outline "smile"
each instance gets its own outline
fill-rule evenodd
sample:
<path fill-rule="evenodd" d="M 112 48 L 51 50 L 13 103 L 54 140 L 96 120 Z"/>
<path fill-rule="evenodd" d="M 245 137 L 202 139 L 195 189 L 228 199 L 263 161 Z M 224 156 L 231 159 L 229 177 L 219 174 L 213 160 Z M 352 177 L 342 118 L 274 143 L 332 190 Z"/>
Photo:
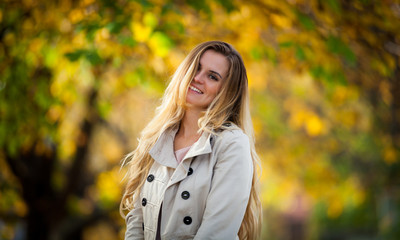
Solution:
<path fill-rule="evenodd" d="M 200 94 L 203 94 L 203 92 L 197 88 L 192 86 L 189 86 L 190 89 Z"/>

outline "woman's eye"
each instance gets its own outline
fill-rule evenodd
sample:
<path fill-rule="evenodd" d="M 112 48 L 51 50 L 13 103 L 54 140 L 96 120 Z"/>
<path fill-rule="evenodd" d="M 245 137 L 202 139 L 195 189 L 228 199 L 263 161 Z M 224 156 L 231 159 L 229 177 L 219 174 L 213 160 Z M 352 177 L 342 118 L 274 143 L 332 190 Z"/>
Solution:
<path fill-rule="evenodd" d="M 209 76 L 212 80 L 216 80 L 217 82 L 218 78 L 213 75 L 209 75 Z"/>

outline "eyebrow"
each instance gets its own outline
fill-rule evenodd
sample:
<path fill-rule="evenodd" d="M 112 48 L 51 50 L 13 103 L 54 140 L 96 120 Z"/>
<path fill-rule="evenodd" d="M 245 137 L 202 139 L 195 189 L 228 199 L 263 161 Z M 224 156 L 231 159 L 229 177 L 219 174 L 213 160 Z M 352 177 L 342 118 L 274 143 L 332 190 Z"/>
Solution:
<path fill-rule="evenodd" d="M 219 76 L 221 80 L 222 79 L 223 79 L 221 75 L 217 72 L 212 70 L 209 70 L 209 72 L 213 73 Z M 202 66 L 200 62 L 199 65 L 200 68 Z"/>
<path fill-rule="evenodd" d="M 210 72 L 216 74 L 222 79 L 222 77 L 218 72 L 211 70 L 210 71 Z"/>

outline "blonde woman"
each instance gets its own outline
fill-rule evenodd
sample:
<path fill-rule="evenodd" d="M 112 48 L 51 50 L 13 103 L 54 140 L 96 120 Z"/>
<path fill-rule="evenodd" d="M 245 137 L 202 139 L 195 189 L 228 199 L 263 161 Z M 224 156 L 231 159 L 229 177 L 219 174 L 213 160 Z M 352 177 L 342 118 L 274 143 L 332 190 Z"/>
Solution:
<path fill-rule="evenodd" d="M 127 226 L 125 239 L 218 239 L 224 240 L 235 239 L 256 239 L 260 233 L 261 219 L 261 204 L 259 199 L 257 174 L 258 160 L 254 145 L 254 139 L 249 107 L 247 74 L 241 56 L 230 44 L 218 41 L 211 41 L 200 44 L 193 49 L 178 68 L 167 88 L 155 116 L 142 131 L 138 146 L 126 159 L 128 163 L 127 184 L 121 203 L 121 215 L 127 210 L 126 221 Z"/>

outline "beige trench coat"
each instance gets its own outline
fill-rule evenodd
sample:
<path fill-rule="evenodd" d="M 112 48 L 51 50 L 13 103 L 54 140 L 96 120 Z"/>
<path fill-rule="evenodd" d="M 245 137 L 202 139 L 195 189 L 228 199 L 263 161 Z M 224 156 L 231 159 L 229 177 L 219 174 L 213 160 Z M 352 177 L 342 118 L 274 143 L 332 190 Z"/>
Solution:
<path fill-rule="evenodd" d="M 173 150 L 173 143 L 177 129 L 168 130 L 162 134 L 149 153 L 155 161 L 151 168 L 134 209 L 127 214 L 126 221 L 127 227 L 125 238 L 130 240 L 143 239 L 156 239 L 158 220 L 161 204 L 161 223 L 160 227 L 161 239 L 214 239 L 223 240 L 238 239 L 237 234 L 243 219 L 247 205 L 252 184 L 253 168 L 248 137 L 238 128 L 233 130 L 226 130 L 217 135 L 203 133 L 197 142 L 193 145 L 179 165 L 176 161 Z"/>

